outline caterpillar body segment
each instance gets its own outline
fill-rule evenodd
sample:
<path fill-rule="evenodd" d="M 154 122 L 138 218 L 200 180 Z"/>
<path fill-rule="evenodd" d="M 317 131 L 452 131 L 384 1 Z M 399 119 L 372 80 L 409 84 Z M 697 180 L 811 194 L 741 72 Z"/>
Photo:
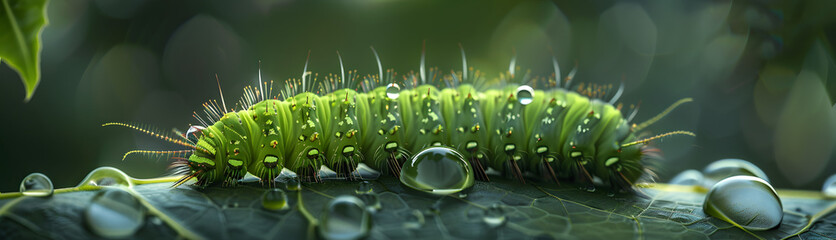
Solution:
<path fill-rule="evenodd" d="M 400 172 L 400 167 L 408 156 L 405 148 L 403 124 L 401 112 L 400 108 L 401 102 L 396 99 L 388 98 L 386 87 L 378 87 L 366 94 L 358 94 L 358 106 L 364 106 L 358 109 L 360 114 L 361 133 L 363 141 L 362 146 L 365 163 L 375 169 L 380 170 L 391 175 L 398 175 Z"/>
<path fill-rule="evenodd" d="M 441 96 L 442 112 L 446 123 L 447 134 L 449 138 L 450 147 L 458 150 L 474 169 L 476 180 L 488 181 L 489 177 L 485 174 L 487 167 L 487 159 L 490 154 L 487 126 L 482 108 L 481 100 L 484 97 L 476 91 L 471 85 L 463 85 L 455 89 L 450 88 L 441 90 Z"/>
<path fill-rule="evenodd" d="M 264 179 L 272 179 L 279 175 L 288 157 L 285 144 L 289 140 L 284 136 L 289 134 L 290 126 L 288 117 L 289 113 L 287 103 L 277 100 L 269 99 L 254 105 L 247 111 L 241 111 L 249 113 L 245 119 L 251 126 L 256 126 L 249 129 L 250 138 L 252 142 L 251 146 L 253 154 L 247 166 L 249 172 L 258 177 Z"/>
<path fill-rule="evenodd" d="M 360 129 L 361 125 L 359 121 L 356 101 L 357 93 L 350 89 L 342 89 L 332 93 L 330 99 L 326 98 L 331 113 L 328 126 L 325 132 L 331 134 L 323 134 L 324 140 L 327 144 L 325 156 L 328 161 L 328 167 L 346 175 L 340 177 L 355 178 L 351 174 L 362 160 L 363 155 L 361 151 L 362 136 Z M 339 97 L 344 95 L 345 98 Z"/>

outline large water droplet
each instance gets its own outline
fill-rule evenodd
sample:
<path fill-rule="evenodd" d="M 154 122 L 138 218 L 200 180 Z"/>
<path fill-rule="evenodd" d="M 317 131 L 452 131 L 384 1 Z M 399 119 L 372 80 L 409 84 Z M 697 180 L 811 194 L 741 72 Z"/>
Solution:
<path fill-rule="evenodd" d="M 99 167 L 90 172 L 84 179 L 80 182 L 79 187 L 87 185 L 90 186 L 123 186 L 128 187 L 133 186 L 129 176 L 120 170 L 116 168 L 110 167 Z"/>
<path fill-rule="evenodd" d="M 702 184 L 704 180 L 703 174 L 696 170 L 690 169 L 682 172 L 677 175 L 669 181 L 669 184 L 681 185 L 685 185 L 689 186 Z"/>
<path fill-rule="evenodd" d="M 757 177 L 769 182 L 769 180 L 763 171 L 755 165 L 747 161 L 739 159 L 721 159 L 710 164 L 703 170 L 704 180 L 703 186 L 710 189 L 715 183 L 731 176 L 744 175 Z"/>
<path fill-rule="evenodd" d="M 400 93 L 400 88 L 398 84 L 394 83 L 389 83 L 391 84 L 388 84 L 385 90 L 386 90 L 386 96 L 391 99 L 394 100 L 398 98 Z"/>
<path fill-rule="evenodd" d="M 472 168 L 467 161 L 464 160 L 461 154 L 452 149 L 444 147 L 432 147 L 424 150 L 415 155 L 412 159 L 404 164 L 401 170 L 400 179 L 401 183 L 413 189 L 433 194 L 444 195 L 460 192 L 474 184 L 474 177 Z"/>
<path fill-rule="evenodd" d="M 97 235 L 107 238 L 122 238 L 131 236 L 143 225 L 144 215 L 144 209 L 139 201 L 129 193 L 123 190 L 117 189 L 110 189 L 96 195 L 84 211 L 84 217 L 89 228 Z"/>
<path fill-rule="evenodd" d="M 495 204 L 485 209 L 483 217 L 483 222 L 487 224 L 488 226 L 493 228 L 498 227 L 504 224 L 507 219 L 501 205 Z"/>
<path fill-rule="evenodd" d="M 363 181 L 359 183 L 358 187 L 355 191 L 355 193 L 360 194 L 364 194 L 373 193 L 373 189 L 372 184 L 368 181 Z"/>
<path fill-rule="evenodd" d="M 520 104 L 524 105 L 528 105 L 529 104 L 533 101 L 534 96 L 534 92 L 533 88 L 527 85 L 522 85 L 516 89 L 516 95 L 518 100 Z"/>
<path fill-rule="evenodd" d="M 289 208 L 287 202 L 287 197 L 286 193 L 282 190 L 277 188 L 266 190 L 262 197 L 262 205 L 265 209 L 272 210 L 284 210 Z"/>
<path fill-rule="evenodd" d="M 44 197 L 52 195 L 54 191 L 53 185 L 50 179 L 46 175 L 39 173 L 31 173 L 24 178 L 21 183 L 20 187 L 20 191 L 23 195 L 27 196 L 31 196 Z"/>
<path fill-rule="evenodd" d="M 323 212 L 320 221 L 319 231 L 321 236 L 327 239 L 359 239 L 367 236 L 371 227 L 371 218 L 369 213 L 366 209 L 365 204 L 359 199 L 353 196 L 347 196 L 339 196 L 331 201 Z"/>
<path fill-rule="evenodd" d="M 703 209 L 707 214 L 737 225 L 749 230 L 763 230 L 770 229 L 777 226 L 781 221 L 783 217 L 782 204 L 777 194 L 770 184 L 762 179 L 750 176 L 734 176 L 725 179 L 715 184 L 707 194 L 703 205 Z"/>
<path fill-rule="evenodd" d="M 825 196 L 832 197 L 836 197 L 836 174 L 835 174 L 831 176 L 824 182 L 824 184 L 822 190 L 822 191 Z"/>

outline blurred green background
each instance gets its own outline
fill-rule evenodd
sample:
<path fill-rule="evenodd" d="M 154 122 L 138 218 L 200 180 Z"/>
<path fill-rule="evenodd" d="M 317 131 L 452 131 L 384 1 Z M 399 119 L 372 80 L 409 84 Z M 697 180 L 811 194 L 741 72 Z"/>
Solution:
<path fill-rule="evenodd" d="M 214 74 L 219 74 L 227 101 L 237 100 L 243 87 L 257 81 L 258 60 L 262 61 L 263 79 L 283 80 L 301 75 L 308 49 L 312 51 L 310 71 L 335 74 L 340 70 L 335 51 L 340 51 L 348 68 L 357 69 L 364 74 L 376 74 L 377 68 L 369 46 L 376 47 L 385 67 L 401 72 L 418 69 L 422 42 L 426 40 L 428 65 L 447 71 L 460 68 L 459 42 L 466 48 L 468 65 L 486 72 L 491 79 L 505 70 L 514 51 L 518 56 L 517 64 L 541 76 L 550 75 L 552 50 L 557 57 L 565 75 L 577 62 L 576 82 L 626 84 L 623 103 L 641 105 L 636 121 L 649 119 L 680 98 L 693 97 L 696 101 L 683 106 L 649 129 L 657 133 L 678 130 L 693 130 L 698 137 L 672 137 L 653 144 L 663 150 L 664 160 L 656 166 L 662 182 L 685 169 L 701 169 L 714 160 L 739 157 L 761 166 L 777 188 L 819 189 L 825 178 L 836 172 L 836 66 L 831 41 L 836 38 L 836 4 L 832 1 L 491 1 L 410 1 L 388 0 L 348 1 L 120 1 L 76 0 L 50 2 L 47 10 L 50 23 L 43 32 L 42 80 L 31 102 L 23 104 L 24 92 L 17 74 L 5 65 L 0 66 L 0 104 L 2 108 L 0 144 L 0 192 L 17 191 L 20 180 L 32 171 L 47 174 L 58 187 L 74 186 L 96 166 L 118 167 L 134 177 L 149 178 L 164 175 L 168 161 L 133 156 L 121 162 L 122 154 L 133 149 L 178 149 L 174 146 L 124 128 L 102 128 L 101 123 L 113 121 L 146 124 L 165 131 L 174 128 L 185 130 L 203 101 L 218 97 Z"/>

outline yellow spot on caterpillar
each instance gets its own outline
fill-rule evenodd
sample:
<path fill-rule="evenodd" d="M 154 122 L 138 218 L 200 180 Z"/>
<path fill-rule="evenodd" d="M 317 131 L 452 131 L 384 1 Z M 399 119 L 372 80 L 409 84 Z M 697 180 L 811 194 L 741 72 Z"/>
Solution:
<path fill-rule="evenodd" d="M 466 149 L 470 150 L 475 149 L 478 145 L 478 143 L 474 141 L 470 141 L 466 143 Z"/>
<path fill-rule="evenodd" d="M 608 159 L 607 159 L 605 163 L 606 164 L 604 165 L 608 167 L 618 162 L 620 160 L 616 157 L 612 157 Z"/>
<path fill-rule="evenodd" d="M 508 152 L 506 151 L 511 151 L 515 150 L 515 145 L 513 144 L 506 144 L 504 148 L 505 151 Z"/>
<path fill-rule="evenodd" d="M 234 159 L 229 159 L 228 162 L 229 165 L 235 167 L 239 167 L 243 165 L 243 161 L 238 160 Z"/>
<path fill-rule="evenodd" d="M 319 154 L 319 153 L 318 149 L 314 149 L 316 148 L 309 150 L 308 152 L 308 156 L 315 156 Z"/>

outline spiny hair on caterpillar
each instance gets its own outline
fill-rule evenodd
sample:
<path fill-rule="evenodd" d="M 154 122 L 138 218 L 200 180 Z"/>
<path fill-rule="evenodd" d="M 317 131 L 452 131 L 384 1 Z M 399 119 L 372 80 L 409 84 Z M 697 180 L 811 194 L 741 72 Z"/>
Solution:
<path fill-rule="evenodd" d="M 200 125 L 191 126 L 185 134 L 175 130 L 174 138 L 125 123 L 106 123 L 102 125 L 128 127 L 189 149 L 176 151 L 133 150 L 125 154 L 151 154 L 172 156 L 175 173 L 184 175 L 173 188 L 195 178 L 198 186 L 219 183 L 232 185 L 249 173 L 272 185 L 283 169 L 295 172 L 304 181 L 321 181 L 319 169 L 332 169 L 340 179 L 358 180 L 358 167 L 362 164 L 390 175 L 399 176 L 402 165 L 410 155 L 429 147 L 445 146 L 457 151 L 471 164 L 477 180 L 490 181 L 489 172 L 496 172 L 525 182 L 526 177 L 540 178 L 559 183 L 559 179 L 569 179 L 583 184 L 604 183 L 618 190 L 630 189 L 639 177 L 652 172 L 647 167 L 658 151 L 645 144 L 670 135 L 695 135 L 687 131 L 675 131 L 640 139 L 639 131 L 659 120 L 678 106 L 692 100 L 688 98 L 676 102 L 657 116 L 639 124 L 630 122 L 639 108 L 633 107 L 627 119 L 622 116 L 622 104 L 615 105 L 624 87 L 610 95 L 611 86 L 581 85 L 577 92 L 569 91 L 577 67 L 562 79 L 557 61 L 553 57 L 554 75 L 548 78 L 532 78 L 529 73 L 519 76 L 513 58 L 507 72 L 500 74 L 500 84 L 486 84 L 484 74 L 467 67 L 463 49 L 463 71 L 445 74 L 434 68 L 425 68 L 423 53 L 419 73 L 409 72 L 398 79 L 392 70 L 384 71 L 377 52 L 371 48 L 378 63 L 378 74 L 361 77 L 355 71 L 345 71 L 340 56 L 341 74 L 329 74 L 321 81 L 307 69 L 307 60 L 300 80 L 291 79 L 274 92 L 273 82 L 262 81 L 259 67 L 259 87 L 245 87 L 243 97 L 235 105 L 239 110 L 227 108 L 217 76 L 221 101 L 212 100 L 203 104 L 202 114 L 192 113 Z"/>

